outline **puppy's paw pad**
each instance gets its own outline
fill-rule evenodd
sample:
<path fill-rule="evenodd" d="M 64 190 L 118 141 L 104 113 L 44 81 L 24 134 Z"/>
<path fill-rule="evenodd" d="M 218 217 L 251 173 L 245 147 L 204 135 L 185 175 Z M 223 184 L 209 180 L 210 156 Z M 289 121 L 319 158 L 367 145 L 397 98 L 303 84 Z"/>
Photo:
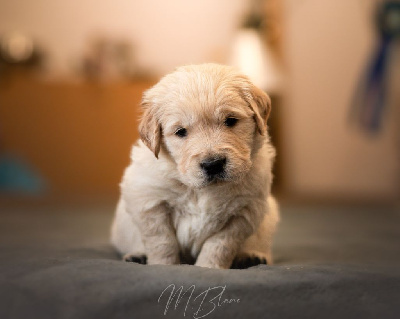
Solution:
<path fill-rule="evenodd" d="M 131 262 L 141 264 L 147 264 L 147 256 L 145 255 L 134 255 L 128 254 L 123 257 L 123 260 L 127 262 Z"/>
<path fill-rule="evenodd" d="M 262 257 L 254 255 L 248 255 L 244 256 L 237 256 L 234 260 L 232 264 L 231 269 L 244 269 L 262 264 L 267 264 L 267 261 L 265 257 Z"/>

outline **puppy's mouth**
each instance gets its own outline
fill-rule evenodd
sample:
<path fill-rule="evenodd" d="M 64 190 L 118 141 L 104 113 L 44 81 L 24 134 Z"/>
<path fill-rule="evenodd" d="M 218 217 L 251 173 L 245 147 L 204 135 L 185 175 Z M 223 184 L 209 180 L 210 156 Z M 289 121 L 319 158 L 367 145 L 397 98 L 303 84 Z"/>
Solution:
<path fill-rule="evenodd" d="M 206 179 L 206 184 L 210 185 L 211 184 L 215 184 L 227 182 L 230 180 L 225 173 L 220 173 L 222 174 L 219 174 L 211 176 L 207 176 Z"/>

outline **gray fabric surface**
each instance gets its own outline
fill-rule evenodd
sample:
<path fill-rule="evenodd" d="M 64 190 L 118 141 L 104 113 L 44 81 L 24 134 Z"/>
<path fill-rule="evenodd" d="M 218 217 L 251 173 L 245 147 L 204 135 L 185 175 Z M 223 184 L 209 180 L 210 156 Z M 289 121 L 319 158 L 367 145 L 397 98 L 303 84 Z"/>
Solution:
<path fill-rule="evenodd" d="M 173 266 L 149 266 L 122 262 L 108 243 L 108 230 L 114 209 L 111 205 L 93 206 L 42 206 L 30 207 L 9 205 L 1 207 L 0 238 L 0 318 L 213 318 L 400 318 L 400 312 L 400 215 L 397 209 L 385 207 L 299 207 L 282 205 L 282 220 L 275 244 L 275 266 L 259 266 L 244 270 L 212 270 L 187 265 Z M 182 294 L 187 291 L 176 307 L 178 292 L 167 308 L 172 285 L 183 286 Z"/>

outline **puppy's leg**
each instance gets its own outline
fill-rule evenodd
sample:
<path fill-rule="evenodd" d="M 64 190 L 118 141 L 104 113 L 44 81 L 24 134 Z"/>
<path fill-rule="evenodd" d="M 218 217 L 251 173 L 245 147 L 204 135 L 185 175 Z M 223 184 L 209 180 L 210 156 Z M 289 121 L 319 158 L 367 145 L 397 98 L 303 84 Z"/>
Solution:
<path fill-rule="evenodd" d="M 255 233 L 248 237 L 241 247 L 232 264 L 232 268 L 237 268 L 241 269 L 250 267 L 255 266 L 259 264 L 265 264 L 272 265 L 273 262 L 272 257 L 272 237 L 275 231 L 275 227 L 271 225 L 271 221 L 269 219 L 267 214 L 263 220 L 261 224 Z"/>
<path fill-rule="evenodd" d="M 267 258 L 266 258 L 264 254 L 261 253 L 256 251 L 252 252 L 250 251 L 246 251 L 248 252 L 241 252 L 235 257 L 233 262 L 231 266 L 232 269 L 243 269 L 262 264 L 268 264 Z"/>
<path fill-rule="evenodd" d="M 141 264 L 146 264 L 147 262 L 147 256 L 143 254 L 126 254 L 123 256 L 123 260 L 127 262 L 131 262 Z"/>
<path fill-rule="evenodd" d="M 170 209 L 165 204 L 161 204 L 151 209 L 143 212 L 139 216 L 139 225 L 141 232 L 142 239 L 146 252 L 148 264 L 179 264 L 180 261 L 179 256 L 179 247 L 171 219 Z"/>
<path fill-rule="evenodd" d="M 143 263 L 145 254 L 145 249 L 141 239 L 140 231 L 137 225 L 132 218 L 132 216 L 127 212 L 124 201 L 120 200 L 118 204 L 115 216 L 113 222 L 111 230 L 111 242 L 121 255 L 123 255 L 123 260 L 132 262 Z"/>
<path fill-rule="evenodd" d="M 256 232 L 249 237 L 244 243 L 234 260 L 231 268 L 246 268 L 260 264 L 265 264 L 272 265 L 273 261 L 272 254 L 272 241 L 279 219 L 279 208 L 275 199 L 270 195 L 267 201 L 268 206 L 268 210 Z"/>
<path fill-rule="evenodd" d="M 260 264 L 265 264 L 272 265 L 273 261 L 271 248 L 272 242 L 272 237 L 274 230 L 269 227 L 265 227 L 270 223 L 265 218 L 256 233 L 252 234 L 244 243 L 235 257 L 234 261 L 232 264 L 232 268 L 246 268 Z"/>
<path fill-rule="evenodd" d="M 238 216 L 231 219 L 223 229 L 207 239 L 204 243 L 195 264 L 197 266 L 212 268 L 221 268 L 228 269 L 231 265 L 243 242 L 252 234 L 254 227 L 249 221 L 249 220 L 242 216 Z"/>

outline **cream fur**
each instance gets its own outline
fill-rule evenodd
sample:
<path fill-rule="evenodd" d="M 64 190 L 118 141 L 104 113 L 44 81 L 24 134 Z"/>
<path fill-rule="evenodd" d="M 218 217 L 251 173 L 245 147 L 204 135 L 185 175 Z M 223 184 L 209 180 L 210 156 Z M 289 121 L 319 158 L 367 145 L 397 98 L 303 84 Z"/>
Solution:
<path fill-rule="evenodd" d="M 277 204 L 270 193 L 272 179 L 271 170 L 275 152 L 269 141 L 266 122 L 270 111 L 270 101 L 267 95 L 252 84 L 249 79 L 229 67 L 211 64 L 182 67 L 168 75 L 144 94 L 142 105 L 144 113 L 139 128 L 142 140 L 132 147 L 131 163 L 126 170 L 121 185 L 121 195 L 112 227 L 112 243 L 121 254 L 136 255 L 146 255 L 148 264 L 176 264 L 189 259 L 195 260 L 195 265 L 214 268 L 229 268 L 234 258 L 242 256 L 256 256 L 267 259 L 272 264 L 271 245 L 272 239 L 279 217 Z M 223 177 L 210 182 L 200 166 L 201 162 L 213 156 L 224 156 L 227 160 Z M 223 123 L 227 117 L 235 117 L 239 121 L 232 127 L 228 127 Z M 180 128 L 187 129 L 187 136 L 179 137 L 174 133 Z"/>

